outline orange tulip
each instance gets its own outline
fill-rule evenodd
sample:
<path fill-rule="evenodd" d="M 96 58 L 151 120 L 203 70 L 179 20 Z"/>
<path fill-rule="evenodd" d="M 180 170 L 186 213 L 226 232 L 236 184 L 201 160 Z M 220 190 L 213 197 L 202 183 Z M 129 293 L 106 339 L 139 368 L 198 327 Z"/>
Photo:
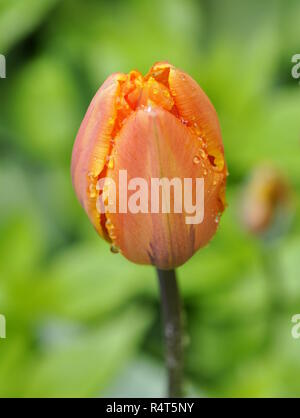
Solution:
<path fill-rule="evenodd" d="M 154 65 L 144 78 L 138 71 L 132 71 L 128 74 L 117 73 L 110 76 L 99 89 L 91 103 L 79 130 L 74 146 L 72 158 L 72 177 L 75 190 L 80 202 L 98 233 L 111 244 L 112 251 L 120 251 L 127 259 L 140 264 L 152 264 L 161 269 L 170 269 L 181 265 L 210 240 L 217 229 L 219 218 L 225 207 L 225 188 L 227 171 L 219 123 L 214 107 L 200 87 L 189 75 L 165 62 L 161 62 Z M 202 222 L 197 224 L 187 224 L 186 213 L 169 212 L 149 213 L 142 210 L 137 213 L 124 212 L 118 209 L 115 213 L 108 210 L 104 213 L 98 209 L 110 199 L 111 190 L 109 179 L 118 184 L 118 177 L 121 170 L 126 170 L 128 179 L 141 178 L 149 182 L 154 178 L 181 179 L 190 178 L 204 178 L 204 217 Z M 118 185 L 116 192 L 116 199 L 119 203 L 122 191 Z M 98 184 L 100 179 L 104 179 L 104 188 L 99 190 Z"/>

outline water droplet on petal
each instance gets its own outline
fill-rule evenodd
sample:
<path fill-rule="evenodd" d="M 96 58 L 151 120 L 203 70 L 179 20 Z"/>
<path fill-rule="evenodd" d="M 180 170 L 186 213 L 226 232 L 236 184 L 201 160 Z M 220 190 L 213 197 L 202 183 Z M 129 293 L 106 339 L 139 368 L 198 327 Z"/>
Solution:
<path fill-rule="evenodd" d="M 194 126 L 194 130 L 195 134 L 199 137 L 201 137 L 201 132 L 199 128 L 197 123 L 196 122 L 192 125 Z"/>
<path fill-rule="evenodd" d="M 120 251 L 119 247 L 113 244 L 112 244 L 110 248 L 110 251 L 114 254 L 120 253 L 118 252 Z"/>
<path fill-rule="evenodd" d="M 95 177 L 93 172 L 91 171 L 89 172 L 88 172 L 87 176 L 90 180 L 94 180 Z"/>
<path fill-rule="evenodd" d="M 194 156 L 193 161 L 194 164 L 199 164 L 201 160 L 200 160 L 199 156 Z"/>
<path fill-rule="evenodd" d="M 89 186 L 89 194 L 90 198 L 95 198 L 97 194 L 96 189 L 96 188 L 95 184 L 91 183 Z"/>
<path fill-rule="evenodd" d="M 217 225 L 220 221 L 221 213 L 219 212 L 216 217 L 215 219 L 215 223 L 217 223 Z"/>
<path fill-rule="evenodd" d="M 182 124 L 186 125 L 187 126 L 189 122 L 186 120 L 182 118 L 181 119 Z"/>
<path fill-rule="evenodd" d="M 106 159 L 107 163 L 107 167 L 110 169 L 113 169 L 114 167 L 114 161 L 112 156 L 107 156 Z"/>
<path fill-rule="evenodd" d="M 206 159 L 207 155 L 203 149 L 201 149 L 199 150 L 200 156 L 204 159 Z"/>

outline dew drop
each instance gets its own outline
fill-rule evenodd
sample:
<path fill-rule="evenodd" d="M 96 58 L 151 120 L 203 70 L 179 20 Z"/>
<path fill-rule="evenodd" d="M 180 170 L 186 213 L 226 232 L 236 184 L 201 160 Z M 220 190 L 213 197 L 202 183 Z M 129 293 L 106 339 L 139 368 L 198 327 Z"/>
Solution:
<path fill-rule="evenodd" d="M 207 173 L 208 173 L 206 169 L 205 170 L 204 168 L 203 173 L 206 177 Z"/>
<path fill-rule="evenodd" d="M 200 156 L 204 159 L 206 159 L 207 156 L 204 150 L 202 149 L 199 150 Z"/>
<path fill-rule="evenodd" d="M 215 219 L 215 223 L 217 223 L 217 225 L 220 221 L 221 213 L 219 212 L 216 217 Z"/>
<path fill-rule="evenodd" d="M 90 198 L 95 198 L 97 194 L 95 185 L 93 183 L 89 185 L 89 194 Z"/>
<path fill-rule="evenodd" d="M 187 126 L 189 123 L 189 121 L 184 119 L 185 118 L 181 118 L 181 121 L 183 125 Z"/>
<path fill-rule="evenodd" d="M 115 228 L 110 219 L 107 219 L 105 225 L 105 226 L 107 230 L 109 235 L 110 235 L 111 239 L 114 239 L 112 235 L 113 231 Z"/>
<path fill-rule="evenodd" d="M 201 160 L 200 160 L 199 156 L 194 156 L 193 161 L 194 164 L 199 164 Z"/>
<path fill-rule="evenodd" d="M 120 253 L 118 252 L 120 251 L 119 247 L 113 244 L 112 244 L 110 248 L 110 251 L 114 254 Z"/>
<path fill-rule="evenodd" d="M 197 123 L 195 122 L 193 123 L 195 135 L 196 134 L 198 137 L 201 136 L 201 132 L 199 128 Z"/>
<path fill-rule="evenodd" d="M 87 177 L 91 180 L 93 180 L 95 177 L 92 171 L 90 171 L 89 173 L 88 171 Z"/>
<path fill-rule="evenodd" d="M 204 150 L 208 147 L 207 146 L 204 140 L 201 136 L 198 136 L 197 138 L 200 144 L 202 149 Z"/>
<path fill-rule="evenodd" d="M 110 169 L 113 169 L 114 167 L 114 161 L 112 156 L 107 156 L 106 159 L 107 163 L 107 167 Z"/>

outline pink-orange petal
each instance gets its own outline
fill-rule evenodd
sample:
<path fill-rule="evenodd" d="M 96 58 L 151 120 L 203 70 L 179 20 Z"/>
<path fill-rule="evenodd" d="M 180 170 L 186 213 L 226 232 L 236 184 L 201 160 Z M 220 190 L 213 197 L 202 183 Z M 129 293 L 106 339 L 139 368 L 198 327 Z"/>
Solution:
<path fill-rule="evenodd" d="M 189 126 L 195 127 L 195 129 L 199 131 L 199 135 L 206 140 L 209 150 L 219 149 L 223 150 L 223 146 L 220 127 L 216 111 L 214 107 L 207 96 L 195 80 L 184 72 L 171 66 L 169 76 L 169 88 L 174 98 L 175 104 L 180 115 L 183 119 L 189 123 Z"/>
<path fill-rule="evenodd" d="M 183 183 L 183 178 L 204 178 L 205 186 L 204 221 L 197 225 L 187 225 L 185 221 L 185 214 L 171 213 L 141 213 L 135 214 L 129 213 L 108 213 L 107 217 L 113 228 L 113 242 L 129 260 L 142 264 L 154 264 L 160 268 L 165 269 L 173 268 L 182 264 L 191 257 L 198 248 L 206 244 L 214 234 L 218 225 L 218 213 L 224 209 L 219 197 L 220 191 L 225 181 L 225 175 L 214 171 L 208 159 L 198 157 L 200 162 L 195 164 L 194 158 L 199 152 L 199 143 L 188 128 L 181 123 L 175 116 L 160 108 L 139 110 L 130 116 L 121 132 L 113 152 L 114 168 L 107 171 L 107 176 L 111 178 L 118 184 L 119 170 L 127 170 L 128 180 L 138 177 L 145 179 L 150 186 L 151 178 L 180 178 Z"/>
<path fill-rule="evenodd" d="M 116 116 L 116 98 L 120 88 L 119 81 L 125 76 L 122 74 L 113 74 L 108 78 L 97 92 L 92 101 L 83 120 L 76 138 L 73 150 L 72 157 L 71 171 L 73 184 L 78 198 L 88 215 L 92 223 L 100 235 L 105 236 L 99 220 L 99 215 L 96 210 L 96 202 L 97 196 L 96 189 L 97 178 L 103 170 L 110 147 L 110 142 Z"/>

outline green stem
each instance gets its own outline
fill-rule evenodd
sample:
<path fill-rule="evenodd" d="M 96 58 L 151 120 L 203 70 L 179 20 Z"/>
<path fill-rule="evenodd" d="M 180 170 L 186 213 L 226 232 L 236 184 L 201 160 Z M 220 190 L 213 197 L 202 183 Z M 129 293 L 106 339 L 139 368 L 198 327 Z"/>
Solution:
<path fill-rule="evenodd" d="M 162 310 L 165 344 L 165 354 L 168 373 L 168 398 L 183 397 L 182 387 L 183 373 L 183 355 L 182 332 L 182 322 L 181 307 L 179 291 L 176 279 L 176 275 L 174 270 L 165 271 L 157 269 L 158 278 L 159 280 Z"/>

